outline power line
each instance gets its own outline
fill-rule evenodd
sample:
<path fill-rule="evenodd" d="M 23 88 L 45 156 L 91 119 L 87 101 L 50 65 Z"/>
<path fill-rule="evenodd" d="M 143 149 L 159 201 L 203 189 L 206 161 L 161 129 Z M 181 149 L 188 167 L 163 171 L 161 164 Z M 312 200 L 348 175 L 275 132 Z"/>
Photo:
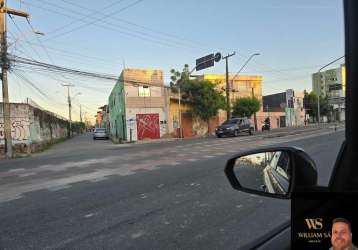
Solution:
<path fill-rule="evenodd" d="M 34 33 L 36 38 L 38 42 L 45 52 L 45 53 L 50 61 L 51 63 L 55 63 L 54 62 L 51 57 L 49 53 L 46 48 L 41 41 L 36 35 L 36 32 L 29 20 L 29 18 L 26 18 L 27 22 L 30 27 L 32 32 Z"/>
<path fill-rule="evenodd" d="M 97 19 L 97 18 L 90 22 L 86 22 L 86 23 L 74 28 L 70 30 L 59 34 L 51 38 L 47 39 L 48 40 L 60 37 L 61 36 L 68 34 L 83 28 L 87 26 L 91 25 L 108 18 L 121 12 L 125 10 L 138 4 L 145 0 L 137 0 L 137 1 L 124 7 L 119 10 L 115 11 L 105 15 L 100 19 Z M 88 17 L 86 16 L 85 18 L 79 19 L 79 21 L 84 21 L 81 19 L 85 19 Z M 89 14 L 92 15 L 96 13 L 94 13 Z M 112 5 L 115 4 L 117 3 L 112 3 Z"/>
<path fill-rule="evenodd" d="M 78 22 L 84 21 L 85 19 L 89 18 L 93 19 L 93 15 L 96 15 L 98 12 L 98 10 L 94 11 L 90 12 L 92 13 L 86 15 L 81 18 L 76 18 L 75 20 L 68 23 L 64 25 L 49 32 L 47 33 L 49 34 L 56 33 L 61 30 L 65 29 L 74 24 Z M 115 5 L 119 4 L 124 1 L 122 0 L 118 0 L 120 1 L 115 1 L 106 6 L 101 9 L 104 10 L 111 8 Z M 47 4 L 51 6 L 56 6 L 61 9 L 65 9 L 63 7 L 53 3 L 49 3 L 46 1 L 40 1 Z M 69 9 L 65 10 L 71 12 L 73 13 L 78 14 L 80 14 L 79 13 Z M 68 15 L 68 17 L 73 17 Z"/>
<path fill-rule="evenodd" d="M 23 33 L 22 31 L 16 23 L 13 17 L 11 16 L 13 15 L 8 14 L 13 23 L 18 31 L 19 31 L 20 35 L 24 34 Z M 36 51 L 38 50 L 35 50 L 30 44 L 30 47 L 40 59 L 42 59 L 41 55 Z"/>
<path fill-rule="evenodd" d="M 36 69 L 50 72 L 59 73 L 65 73 L 75 75 L 79 75 L 85 77 L 96 78 L 106 80 L 117 81 L 120 79 L 117 75 L 101 73 L 85 71 L 83 71 L 76 69 L 68 68 L 41 62 L 13 55 L 10 55 L 9 60 L 14 63 L 16 67 L 34 70 Z M 164 87 L 162 82 L 147 82 L 142 80 L 138 80 L 133 78 L 134 79 L 125 79 L 125 82 L 136 86 L 143 85 L 147 85 L 160 87 Z"/>
<path fill-rule="evenodd" d="M 177 40 L 187 41 L 194 45 L 194 44 L 197 45 L 198 43 L 189 40 L 175 35 L 153 29 L 147 26 L 140 25 L 133 22 L 131 22 L 122 18 L 120 18 L 116 16 L 114 16 L 113 19 L 125 23 L 129 25 L 143 29 L 147 31 L 149 30 L 150 31 L 154 33 L 158 34 L 162 36 L 169 37 L 173 38 Z M 74 6 L 75 6 L 81 9 L 85 9 L 90 11 L 94 11 L 94 10 L 83 5 L 66 0 L 61 0 L 61 1 L 71 5 Z M 98 12 L 102 14 L 104 13 L 102 12 Z M 98 13 L 97 9 L 96 12 L 97 13 Z"/>
<path fill-rule="evenodd" d="M 19 77 L 31 86 L 36 90 L 52 104 L 54 102 L 61 105 L 65 105 L 66 104 L 58 100 L 52 96 L 50 96 L 41 90 L 34 84 L 32 80 L 29 79 L 29 77 L 24 75 L 25 72 L 21 73 L 21 70 L 17 70 L 14 72 L 15 76 Z"/>
<path fill-rule="evenodd" d="M 96 19 L 97 21 L 101 21 L 102 23 L 106 23 L 111 25 L 110 27 L 96 23 L 87 22 L 83 20 L 80 21 L 84 23 L 85 24 L 80 27 L 78 27 L 74 29 L 49 38 L 44 41 L 52 40 L 58 37 L 66 34 L 86 26 L 93 25 L 100 27 L 104 29 L 116 32 L 120 34 L 128 36 L 134 38 L 132 37 L 142 40 L 140 41 L 145 41 L 170 47 L 183 49 L 181 48 L 190 48 L 177 43 L 176 43 L 165 41 L 162 39 L 156 39 L 148 38 L 149 35 L 142 32 L 133 31 L 133 30 L 128 31 L 124 31 L 118 28 L 119 26 L 115 24 L 110 23 L 101 19 Z M 78 18 L 55 10 L 46 8 L 32 3 L 24 3 L 27 5 L 31 6 L 60 15 L 68 17 L 72 19 L 79 20 Z M 138 34 L 133 34 L 133 32 L 137 33 Z"/>
<path fill-rule="evenodd" d="M 14 71 L 13 74 L 19 78 L 21 79 L 32 87 L 44 97 L 48 99 L 50 99 L 50 97 L 35 85 L 35 84 L 20 73 L 16 71 Z"/>
<path fill-rule="evenodd" d="M 67 57 L 71 57 L 76 58 L 74 57 L 80 58 L 84 58 L 93 60 L 97 61 L 101 61 L 109 65 L 114 65 L 107 62 L 111 59 L 107 59 L 91 56 L 82 54 L 75 52 L 67 51 L 65 50 L 52 47 L 46 46 L 47 49 L 58 52 L 62 53 L 64 55 L 71 55 Z M 37 44 L 29 41 L 26 43 L 29 43 L 35 46 L 40 46 Z M 122 60 L 121 58 L 120 60 Z"/>

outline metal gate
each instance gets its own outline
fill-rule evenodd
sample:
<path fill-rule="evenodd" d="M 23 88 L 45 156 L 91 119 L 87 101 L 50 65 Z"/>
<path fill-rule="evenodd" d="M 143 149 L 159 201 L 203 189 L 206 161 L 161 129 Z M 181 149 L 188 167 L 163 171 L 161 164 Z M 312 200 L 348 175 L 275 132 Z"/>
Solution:
<path fill-rule="evenodd" d="M 159 114 L 136 114 L 137 124 L 137 138 L 138 140 L 149 139 L 159 139 L 160 137 L 159 116 Z"/>

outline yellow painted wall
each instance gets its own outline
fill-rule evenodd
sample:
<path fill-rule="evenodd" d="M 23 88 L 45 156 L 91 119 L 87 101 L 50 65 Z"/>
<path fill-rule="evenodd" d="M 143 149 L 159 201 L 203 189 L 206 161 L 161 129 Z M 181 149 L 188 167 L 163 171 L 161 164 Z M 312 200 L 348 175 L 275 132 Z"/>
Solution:
<path fill-rule="evenodd" d="M 234 79 L 231 88 L 230 99 L 232 104 L 237 98 L 248 97 L 252 97 L 252 88 L 254 88 L 254 94 L 261 102 L 262 98 L 262 85 L 263 77 L 256 75 L 248 76 L 250 75 L 240 75 L 234 78 L 234 77 L 234 75 L 229 75 L 229 83 L 232 82 L 233 77 Z M 207 80 L 217 84 L 217 90 L 222 91 L 223 96 L 227 96 L 225 91 L 226 87 L 226 76 L 223 74 L 205 74 L 198 77 L 198 80 Z"/>
<path fill-rule="evenodd" d="M 178 122 L 179 120 L 179 107 L 178 100 L 176 99 L 170 99 L 169 106 L 169 116 L 168 121 L 169 133 L 175 132 L 174 131 L 174 121 Z M 189 104 L 181 102 L 181 113 L 183 113 L 189 110 L 191 106 Z"/>

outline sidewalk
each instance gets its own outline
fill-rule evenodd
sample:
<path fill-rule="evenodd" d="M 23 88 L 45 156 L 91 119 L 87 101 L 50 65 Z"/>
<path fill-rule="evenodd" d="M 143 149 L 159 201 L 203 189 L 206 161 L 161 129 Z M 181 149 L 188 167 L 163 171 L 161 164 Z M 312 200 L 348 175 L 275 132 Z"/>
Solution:
<path fill-rule="evenodd" d="M 265 138 L 269 138 L 280 137 L 288 135 L 300 134 L 302 133 L 311 132 L 316 130 L 327 129 L 334 129 L 336 124 L 336 129 L 344 128 L 345 124 L 341 123 L 333 124 L 335 123 L 322 123 L 320 124 L 309 124 L 305 126 L 295 127 L 286 127 L 273 129 L 269 131 L 258 131 L 254 133 L 254 136 L 262 135 L 264 139 Z M 126 144 L 139 144 L 158 143 L 162 143 L 183 140 L 198 140 L 210 138 L 216 138 L 215 134 L 200 137 L 180 138 L 163 138 L 159 139 L 145 140 L 132 142 L 123 142 Z"/>

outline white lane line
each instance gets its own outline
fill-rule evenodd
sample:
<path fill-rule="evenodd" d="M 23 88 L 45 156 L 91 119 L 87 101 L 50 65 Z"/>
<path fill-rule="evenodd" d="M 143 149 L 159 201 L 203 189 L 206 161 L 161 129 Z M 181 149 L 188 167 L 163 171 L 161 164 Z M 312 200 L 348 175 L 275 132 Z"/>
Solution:
<path fill-rule="evenodd" d="M 214 155 L 218 156 L 222 156 L 228 154 L 226 153 L 214 153 Z"/>
<path fill-rule="evenodd" d="M 89 181 L 94 183 L 106 180 L 109 178 L 107 177 L 100 177 L 95 179 L 89 180 Z"/>
<path fill-rule="evenodd" d="M 17 169 L 11 169 L 7 171 L 9 172 L 20 172 L 26 170 L 23 168 L 15 168 Z"/>
<path fill-rule="evenodd" d="M 57 191 L 70 188 L 72 186 L 70 185 L 58 185 L 60 186 L 56 186 L 47 188 L 47 190 L 51 191 L 54 192 L 52 191 Z"/>
<path fill-rule="evenodd" d="M 33 172 L 28 172 L 30 173 L 19 174 L 18 176 L 21 178 L 34 175 L 37 173 Z"/>
<path fill-rule="evenodd" d="M 214 158 L 216 156 L 210 155 L 207 155 L 203 156 L 203 158 Z"/>
<path fill-rule="evenodd" d="M 2 197 L 1 196 L 0 203 L 5 202 L 16 200 L 24 197 L 22 196 L 24 195 L 15 195 L 11 196 L 6 196 Z"/>
<path fill-rule="evenodd" d="M 172 163 L 168 163 L 167 165 L 176 166 L 176 165 L 180 165 L 180 163 L 178 162 L 170 162 Z"/>
<path fill-rule="evenodd" d="M 191 158 L 193 159 L 187 159 L 187 161 L 191 162 L 195 162 L 199 160 L 200 159 Z"/>

